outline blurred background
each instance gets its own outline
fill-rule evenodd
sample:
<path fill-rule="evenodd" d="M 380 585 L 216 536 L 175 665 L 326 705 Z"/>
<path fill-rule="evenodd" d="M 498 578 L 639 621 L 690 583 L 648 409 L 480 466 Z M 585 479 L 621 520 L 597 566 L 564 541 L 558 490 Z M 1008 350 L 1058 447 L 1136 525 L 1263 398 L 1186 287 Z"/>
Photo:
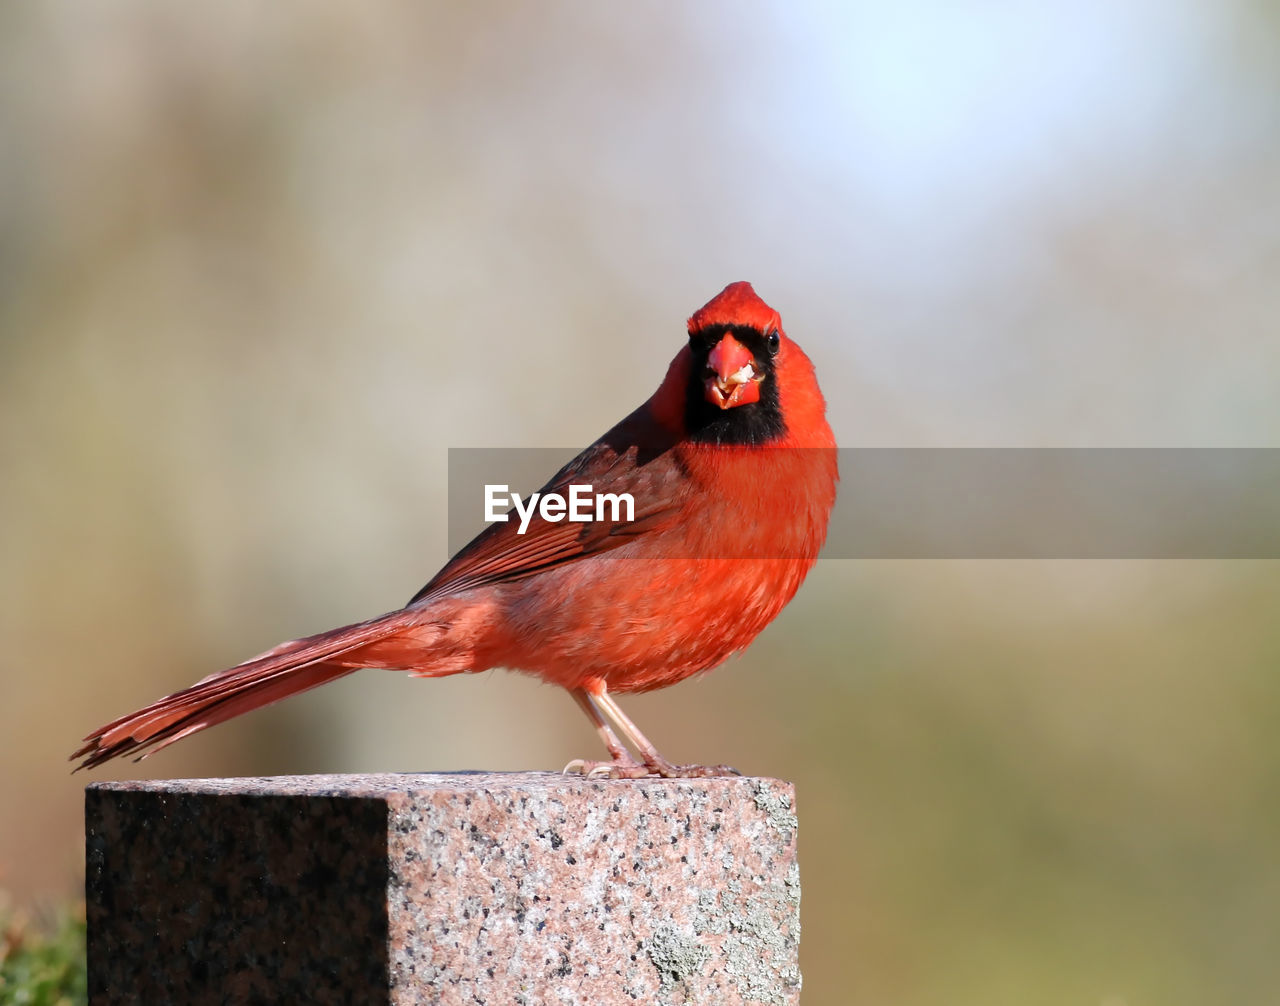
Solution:
<path fill-rule="evenodd" d="M 563 693 L 507 672 L 426 682 L 372 670 L 186 741 L 149 761 L 70 777 L 66 757 L 90 728 L 280 641 L 401 606 L 446 560 L 446 449 L 585 445 L 651 392 L 684 338 L 683 319 L 731 280 L 749 279 L 815 360 L 842 446 L 1278 446 L 1280 422 L 1280 7 L 1267 0 L 1147 0 L 1042 4 L 606 4 L 175 5 L 128 1 L 0 6 L 0 886 L 32 906 L 74 898 L 81 880 L 81 787 L 94 778 L 476 768 L 547 769 L 598 751 L 590 726 Z M 713 674 L 627 704 L 669 758 L 717 761 L 797 781 L 800 799 L 806 1004 L 1191 1004 L 1266 1001 L 1280 990 L 1280 634 L 1276 562 L 866 561 L 823 561 L 792 605 L 747 654 Z"/>

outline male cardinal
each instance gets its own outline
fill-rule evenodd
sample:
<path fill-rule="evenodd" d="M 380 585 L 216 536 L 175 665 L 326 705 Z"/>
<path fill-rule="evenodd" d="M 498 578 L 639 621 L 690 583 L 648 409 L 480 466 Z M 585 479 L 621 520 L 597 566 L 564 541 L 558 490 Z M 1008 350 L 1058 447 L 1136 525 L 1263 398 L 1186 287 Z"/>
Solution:
<path fill-rule="evenodd" d="M 522 535 L 515 521 L 491 523 L 402 608 L 370 620 L 290 641 L 94 730 L 72 758 L 91 768 L 119 755 L 157 750 L 189 734 L 364 668 L 399 669 L 425 678 L 504 667 L 529 673 L 565 688 L 589 717 L 612 758 L 608 762 L 573 761 L 572 770 L 617 778 L 710 776 L 733 772 L 727 767 L 668 763 L 619 708 L 611 693 L 650 691 L 714 667 L 749 644 L 797 592 L 825 538 L 837 480 L 835 444 L 811 362 L 747 282 L 732 283 L 688 320 L 688 343 L 675 356 L 657 393 L 558 472 L 540 492 L 566 495 L 569 484 L 590 484 L 596 493 L 631 493 L 634 520 L 584 523 L 535 517 Z"/>

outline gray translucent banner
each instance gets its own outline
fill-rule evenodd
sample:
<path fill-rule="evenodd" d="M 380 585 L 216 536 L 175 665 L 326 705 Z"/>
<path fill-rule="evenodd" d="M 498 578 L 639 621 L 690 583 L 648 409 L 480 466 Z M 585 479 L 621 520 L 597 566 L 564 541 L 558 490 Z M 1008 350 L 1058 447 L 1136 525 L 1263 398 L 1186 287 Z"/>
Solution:
<path fill-rule="evenodd" d="M 1280 559 L 1280 449 L 850 449 L 839 449 L 840 486 L 822 558 L 887 558 Z M 570 449 L 464 449 L 449 450 L 449 541 L 451 555 L 485 527 L 485 486 L 502 485 L 523 496 L 537 489 L 578 452 Z M 716 557 L 736 557 L 729 550 Z"/>

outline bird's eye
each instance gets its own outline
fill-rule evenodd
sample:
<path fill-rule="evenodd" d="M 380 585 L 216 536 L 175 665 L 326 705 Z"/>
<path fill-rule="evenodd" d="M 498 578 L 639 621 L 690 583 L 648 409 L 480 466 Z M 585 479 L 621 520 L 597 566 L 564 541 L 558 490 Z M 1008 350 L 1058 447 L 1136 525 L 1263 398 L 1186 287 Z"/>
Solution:
<path fill-rule="evenodd" d="M 767 347 L 770 355 L 776 355 L 780 348 L 780 335 L 775 329 L 767 335 Z"/>

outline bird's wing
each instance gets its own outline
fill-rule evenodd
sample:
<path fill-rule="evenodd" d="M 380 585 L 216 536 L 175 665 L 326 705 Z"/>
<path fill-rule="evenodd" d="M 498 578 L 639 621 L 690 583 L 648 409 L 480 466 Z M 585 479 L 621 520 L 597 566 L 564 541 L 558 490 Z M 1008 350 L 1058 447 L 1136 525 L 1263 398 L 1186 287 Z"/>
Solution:
<path fill-rule="evenodd" d="M 520 579 L 566 563 L 613 550 L 642 535 L 662 531 L 680 519 L 685 473 L 670 450 L 647 450 L 630 445 L 611 446 L 606 437 L 584 450 L 541 488 L 540 494 L 558 493 L 568 498 L 569 484 L 591 484 L 593 494 L 630 494 L 634 502 L 634 521 L 550 522 L 536 512 L 522 535 L 514 512 L 508 521 L 491 524 L 452 558 L 446 566 L 411 599 L 411 605 L 474 587 Z"/>

